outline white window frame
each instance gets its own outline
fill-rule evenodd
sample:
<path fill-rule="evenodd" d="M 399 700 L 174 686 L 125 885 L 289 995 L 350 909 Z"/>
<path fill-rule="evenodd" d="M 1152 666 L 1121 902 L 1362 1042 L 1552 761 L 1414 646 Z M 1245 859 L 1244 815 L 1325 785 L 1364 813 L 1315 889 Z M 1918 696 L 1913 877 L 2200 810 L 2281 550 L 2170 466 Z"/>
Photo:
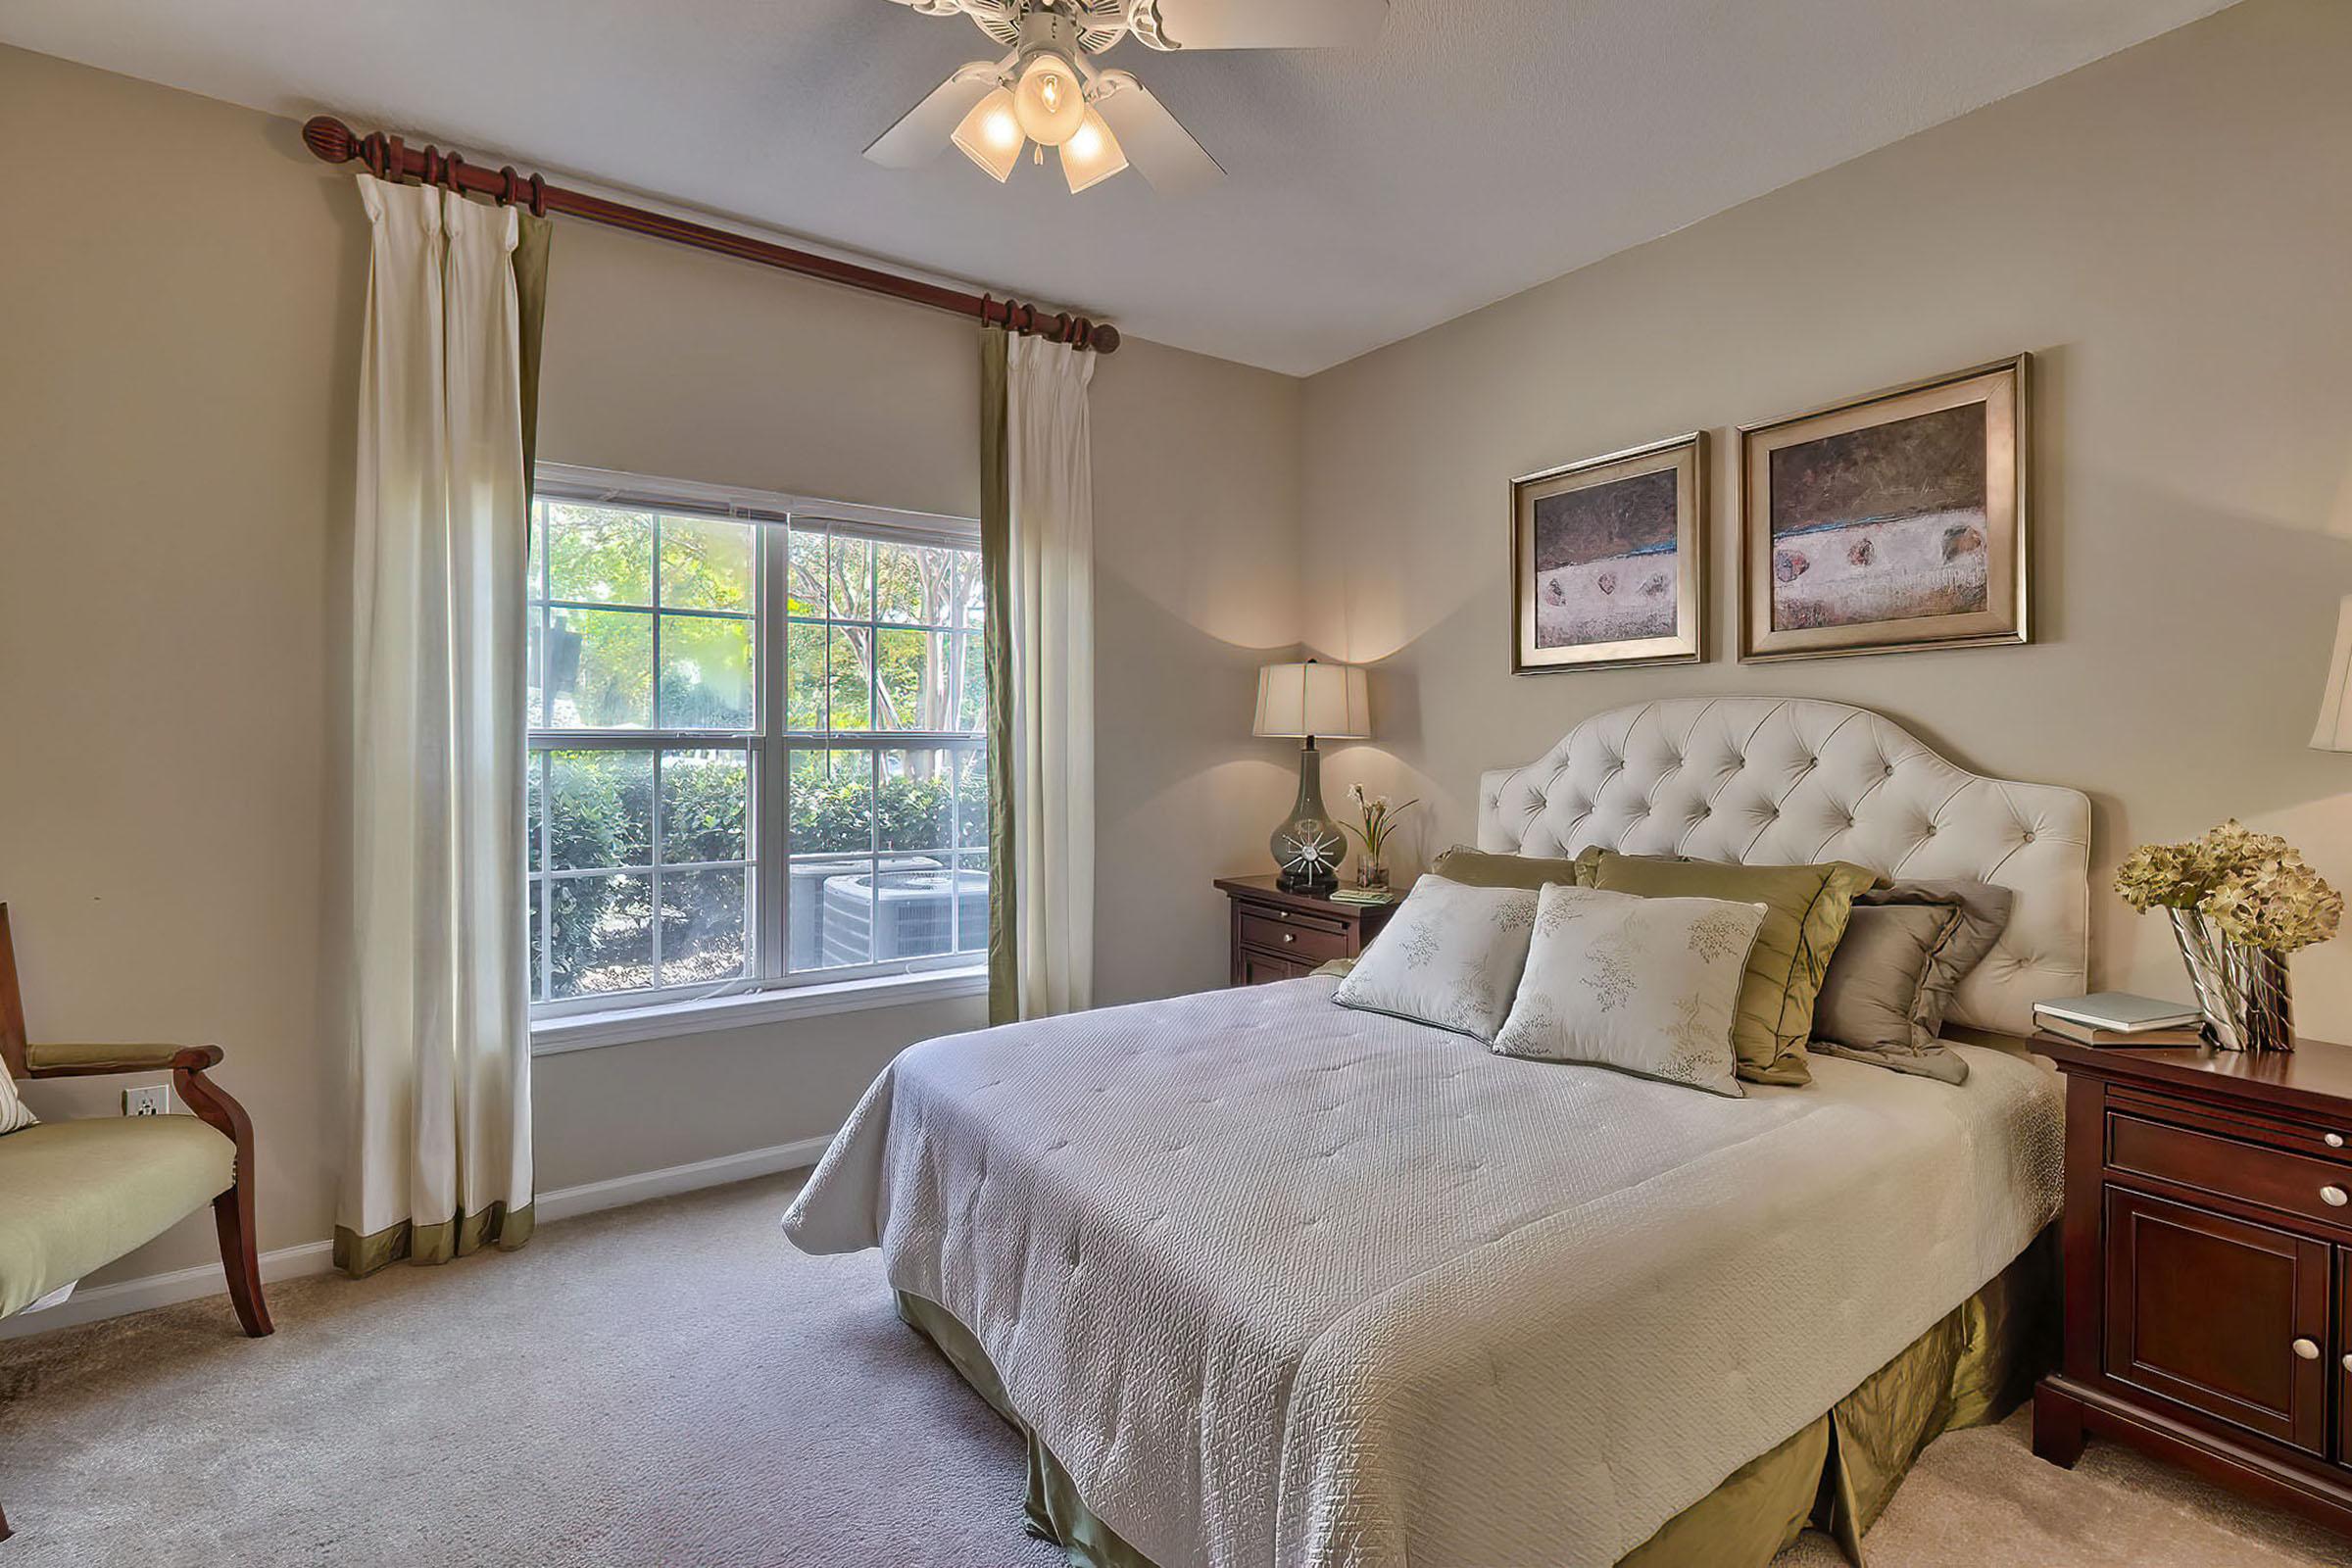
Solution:
<path fill-rule="evenodd" d="M 986 752 L 987 726 L 978 731 L 791 731 L 785 664 L 792 621 L 787 617 L 789 529 L 818 527 L 899 543 L 979 549 L 977 520 L 543 462 L 535 466 L 535 498 L 755 523 L 754 729 L 529 729 L 526 744 L 534 770 L 543 751 L 651 750 L 655 762 L 652 868 L 615 868 L 655 882 L 654 951 L 659 974 L 661 929 L 658 878 L 662 870 L 693 870 L 698 863 L 661 866 L 660 757 L 664 750 L 745 751 L 751 771 L 745 869 L 751 900 L 745 975 L 721 982 L 532 1002 L 533 1050 L 546 1053 L 745 1025 L 767 1020 L 980 994 L 986 988 L 986 953 L 967 951 L 795 972 L 789 969 L 790 754 L 797 748 L 869 753 L 876 759 L 892 751 Z M 549 870 L 552 797 L 543 797 L 535 871 L 524 871 L 525 890 L 557 874 Z M 660 551 L 653 562 L 653 671 L 660 682 Z M 961 801 L 950 805 L 951 842 L 961 835 Z M 542 932 L 540 963 L 552 962 L 552 941 Z M 961 866 L 961 845 L 951 843 L 951 867 Z M 539 605 L 542 582 L 526 589 L 527 603 Z M 543 987 L 544 971 L 532 979 L 535 998 Z M 878 838 L 880 792 L 873 794 Z M 951 905 L 961 921 L 960 892 Z M 877 864 L 889 852 L 867 851 Z"/>

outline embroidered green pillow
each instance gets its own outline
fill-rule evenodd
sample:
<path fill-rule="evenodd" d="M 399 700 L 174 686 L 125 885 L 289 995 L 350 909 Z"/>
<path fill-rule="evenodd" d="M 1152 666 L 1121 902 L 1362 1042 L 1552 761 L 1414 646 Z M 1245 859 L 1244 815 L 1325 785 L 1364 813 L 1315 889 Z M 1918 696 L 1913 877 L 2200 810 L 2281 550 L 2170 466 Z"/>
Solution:
<path fill-rule="evenodd" d="M 1592 884 L 1603 890 L 1648 897 L 1706 898 L 1766 906 L 1768 911 L 1748 956 L 1733 1030 L 1739 1076 L 1751 1082 L 1797 1085 L 1810 1083 L 1803 1045 L 1810 1035 L 1815 1002 L 1831 956 L 1847 924 L 1854 896 L 1877 882 L 1874 871 L 1846 862 L 1786 866 L 1746 865 L 1705 860 L 1665 860 L 1602 852 Z"/>

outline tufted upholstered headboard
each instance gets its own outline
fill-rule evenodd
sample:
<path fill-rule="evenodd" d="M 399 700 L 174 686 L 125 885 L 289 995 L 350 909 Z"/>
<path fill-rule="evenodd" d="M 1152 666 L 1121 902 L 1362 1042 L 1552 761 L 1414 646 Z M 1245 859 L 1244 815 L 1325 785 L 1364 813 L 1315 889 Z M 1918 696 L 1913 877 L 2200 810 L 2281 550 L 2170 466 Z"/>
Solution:
<path fill-rule="evenodd" d="M 1477 844 L 1487 851 L 1557 857 L 1596 844 L 1630 854 L 1676 854 L 1708 859 L 1776 865 L 1845 859 L 1898 878 L 1972 878 L 2014 890 L 2012 920 L 1991 954 L 1960 984 L 1949 1017 L 1959 1024 L 2014 1034 L 2031 1033 L 2033 1003 L 2087 990 L 2089 803 L 2075 789 L 1985 778 L 1954 766 L 1889 719 L 1858 708 L 1815 699 L 1663 699 L 1587 717 L 1535 763 L 1482 775 Z"/>

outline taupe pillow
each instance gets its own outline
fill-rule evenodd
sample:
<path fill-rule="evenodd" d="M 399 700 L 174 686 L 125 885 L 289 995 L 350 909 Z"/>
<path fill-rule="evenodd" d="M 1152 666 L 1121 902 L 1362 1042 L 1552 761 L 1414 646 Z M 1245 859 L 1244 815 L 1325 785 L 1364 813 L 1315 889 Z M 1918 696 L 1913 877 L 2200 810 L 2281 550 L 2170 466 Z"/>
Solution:
<path fill-rule="evenodd" d="M 1952 879 L 1899 884 L 1857 894 L 1845 933 L 1833 956 L 1815 1008 L 1813 1050 L 1958 1084 L 1967 1078 L 1967 1063 L 1936 1038 L 1954 988 L 1995 944 L 2014 901 L 2009 891 L 1979 882 Z"/>
<path fill-rule="evenodd" d="M 1934 1033 L 1921 1027 L 1921 1013 L 1927 1002 L 1930 970 L 1937 951 L 1949 941 L 1961 921 L 1962 911 L 1957 899 L 1921 899 L 1866 906 L 1858 896 L 1844 934 L 1833 956 L 1816 1003 L 1810 1050 L 1879 1061 L 1886 1055 L 1916 1056 L 1936 1049 Z M 1965 1077 L 1965 1063 L 1947 1054 L 1946 1061 L 1956 1070 L 1929 1074 L 1956 1082 Z"/>
<path fill-rule="evenodd" d="M 2013 890 L 1970 879 L 1927 879 L 1900 883 L 1857 897 L 1857 905 L 1888 900 L 1897 895 L 1957 898 L 1963 915 L 1950 940 L 1938 951 L 1929 975 L 1927 1004 L 1919 1017 L 1930 1038 L 1938 1035 L 1957 985 L 1990 953 L 2009 923 L 2015 901 Z"/>
<path fill-rule="evenodd" d="M 1470 846 L 1456 845 L 1440 854 L 1430 868 L 1430 873 L 1468 886 L 1494 888 L 1518 888 L 1537 892 L 1546 884 L 1584 885 L 1579 878 L 1580 860 L 1480 851 Z"/>

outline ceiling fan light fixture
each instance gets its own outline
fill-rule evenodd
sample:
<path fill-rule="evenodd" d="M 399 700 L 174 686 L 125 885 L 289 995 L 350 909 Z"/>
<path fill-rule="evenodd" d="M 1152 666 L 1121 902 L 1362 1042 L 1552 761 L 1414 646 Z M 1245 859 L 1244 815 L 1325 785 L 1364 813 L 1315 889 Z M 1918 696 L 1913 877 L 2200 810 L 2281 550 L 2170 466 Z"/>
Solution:
<path fill-rule="evenodd" d="M 1071 194 L 1079 193 L 1126 169 L 1128 164 L 1120 145 L 1100 113 L 1090 106 L 1086 112 L 1080 128 L 1058 150 L 1063 172 Z"/>
<path fill-rule="evenodd" d="M 976 104 L 953 132 L 952 140 L 967 157 L 1001 183 L 1007 181 L 1026 139 L 1015 111 L 1014 93 L 1001 85 Z"/>
<path fill-rule="evenodd" d="M 1073 65 L 1050 48 L 1034 52 L 1023 64 L 1013 98 L 1013 110 L 1021 131 L 1044 146 L 1062 146 L 1078 132 L 1088 114 L 1083 80 Z"/>

